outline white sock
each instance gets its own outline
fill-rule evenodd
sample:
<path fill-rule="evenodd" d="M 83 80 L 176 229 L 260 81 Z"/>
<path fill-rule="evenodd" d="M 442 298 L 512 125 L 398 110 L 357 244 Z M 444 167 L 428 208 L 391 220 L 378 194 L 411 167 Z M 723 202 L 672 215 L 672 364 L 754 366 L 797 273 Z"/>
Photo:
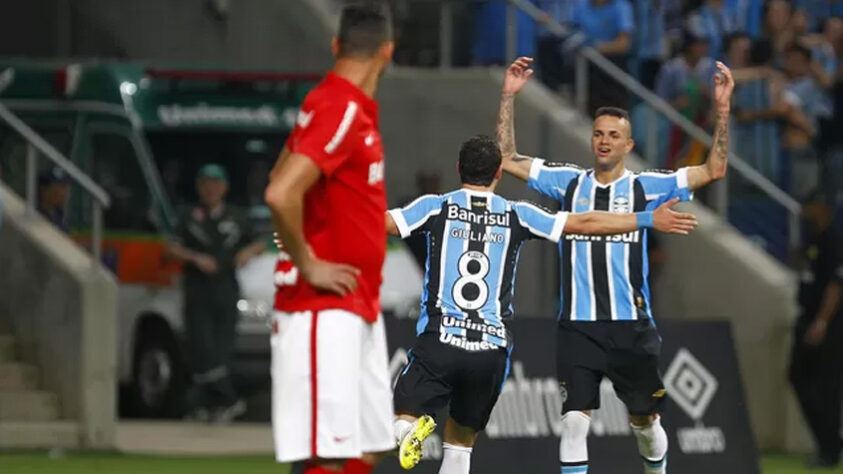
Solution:
<path fill-rule="evenodd" d="M 561 474 L 567 474 L 572 473 L 581 474 L 587 472 L 588 466 L 588 460 L 587 439 L 590 423 L 590 417 L 584 413 L 579 411 L 571 411 L 566 413 L 562 417 L 562 433 L 560 443 L 560 454 Z"/>
<path fill-rule="evenodd" d="M 644 460 L 644 470 L 645 474 L 662 474 L 666 473 L 666 457 L 668 449 L 668 439 L 665 431 L 660 422 L 660 417 L 657 417 L 651 424 L 641 427 L 631 425 L 633 433 L 637 440 L 639 452 Z"/>
<path fill-rule="evenodd" d="M 405 419 L 395 418 L 393 425 L 393 431 L 397 444 L 400 444 L 406 435 L 408 433 L 412 430 L 414 426 L 414 422 L 411 422 Z"/>
<path fill-rule="evenodd" d="M 470 463 L 472 448 L 470 447 L 458 446 L 447 443 L 443 443 L 443 459 L 440 467 L 439 474 L 469 474 L 470 470 Z"/>

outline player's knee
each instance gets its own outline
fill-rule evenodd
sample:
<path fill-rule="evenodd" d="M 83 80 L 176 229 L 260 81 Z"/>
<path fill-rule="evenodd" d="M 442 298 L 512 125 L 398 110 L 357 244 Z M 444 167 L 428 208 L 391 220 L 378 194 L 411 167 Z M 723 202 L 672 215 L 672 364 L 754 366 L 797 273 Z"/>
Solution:
<path fill-rule="evenodd" d="M 451 418 L 449 418 L 446 424 L 444 441 L 449 444 L 462 447 L 473 447 L 477 436 L 477 432 L 475 429 L 461 425 Z"/>
<path fill-rule="evenodd" d="M 656 414 L 651 415 L 629 415 L 630 424 L 634 427 L 641 428 L 645 428 L 651 426 L 656 419 L 660 416 Z"/>
<path fill-rule="evenodd" d="M 561 436 L 563 443 L 568 442 L 574 443 L 583 441 L 587 438 L 590 425 L 590 416 L 580 411 L 570 411 L 563 414 L 561 422 Z"/>

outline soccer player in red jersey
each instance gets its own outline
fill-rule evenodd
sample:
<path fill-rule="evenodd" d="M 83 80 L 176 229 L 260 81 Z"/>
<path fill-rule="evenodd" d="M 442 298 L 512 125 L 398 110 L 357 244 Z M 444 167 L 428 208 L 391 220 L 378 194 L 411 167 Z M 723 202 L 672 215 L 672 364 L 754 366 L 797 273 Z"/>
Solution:
<path fill-rule="evenodd" d="M 384 7 L 373 4 L 346 7 L 342 13 L 339 32 L 332 45 L 336 60 L 333 69 L 304 100 L 295 127 L 271 173 L 265 197 L 284 248 L 274 276 L 277 287 L 272 337 L 273 423 L 277 462 L 293 463 L 294 473 L 369 473 L 383 453 L 396 447 L 392 432 L 392 396 L 388 370 L 386 338 L 378 299 L 385 252 L 385 197 L 383 150 L 378 124 L 378 105 L 373 98 L 379 81 L 394 51 L 389 13 Z"/>

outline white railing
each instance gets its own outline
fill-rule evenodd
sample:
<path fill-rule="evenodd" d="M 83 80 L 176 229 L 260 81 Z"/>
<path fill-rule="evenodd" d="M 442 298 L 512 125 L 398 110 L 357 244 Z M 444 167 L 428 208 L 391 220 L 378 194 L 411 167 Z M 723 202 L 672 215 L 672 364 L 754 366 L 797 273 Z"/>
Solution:
<path fill-rule="evenodd" d="M 100 262 L 103 224 L 103 210 L 110 207 L 110 198 L 104 190 L 70 161 L 4 105 L 0 102 L 0 120 L 6 124 L 27 142 L 26 163 L 26 181 L 25 192 L 27 216 L 32 217 L 36 215 L 38 157 L 39 153 L 49 159 L 53 164 L 61 169 L 92 198 L 92 239 L 91 250 L 93 267 L 97 268 Z"/>

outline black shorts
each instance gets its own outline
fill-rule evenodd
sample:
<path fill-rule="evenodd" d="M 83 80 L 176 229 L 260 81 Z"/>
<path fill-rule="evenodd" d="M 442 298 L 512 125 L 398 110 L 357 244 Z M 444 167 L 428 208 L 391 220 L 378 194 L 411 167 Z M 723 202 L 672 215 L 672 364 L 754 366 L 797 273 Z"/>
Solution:
<path fill-rule="evenodd" d="M 557 372 L 563 404 L 562 412 L 591 410 L 600 408 L 600 384 L 604 375 L 611 381 L 618 396 L 625 404 L 631 415 L 650 415 L 662 413 L 665 401 L 665 392 L 658 366 L 661 349 L 661 339 L 656 328 L 650 320 L 630 321 L 559 321 L 557 337 Z"/>
<path fill-rule="evenodd" d="M 471 352 L 440 342 L 434 334 L 422 334 L 409 353 L 409 361 L 397 381 L 394 392 L 395 413 L 419 416 L 427 414 L 434 416 L 450 402 L 450 417 L 460 425 L 479 431 L 485 429 L 509 369 L 509 355 L 507 349 L 501 349 Z"/>

